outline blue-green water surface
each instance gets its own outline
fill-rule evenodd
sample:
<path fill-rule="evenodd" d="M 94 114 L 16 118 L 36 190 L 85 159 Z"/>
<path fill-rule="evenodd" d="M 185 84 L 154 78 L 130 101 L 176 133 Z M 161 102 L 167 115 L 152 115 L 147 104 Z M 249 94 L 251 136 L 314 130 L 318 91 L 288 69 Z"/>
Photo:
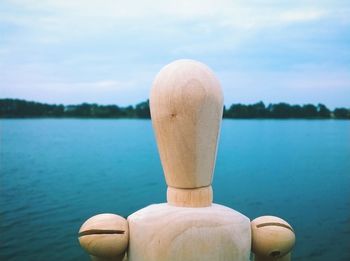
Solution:
<path fill-rule="evenodd" d="M 77 232 L 81 224 L 93 214 L 108 212 L 126 216 L 152 203 L 165 202 L 166 188 L 150 120 L 31 119 L 27 120 L 0 120 L 0 260 L 25 260 L 29 261 L 64 260 L 88 260 L 88 256 L 80 249 L 77 239 Z M 350 121 L 332 120 L 223 120 L 213 186 L 215 202 L 236 209 L 251 219 L 266 214 L 279 216 L 285 219 L 295 228 L 297 239 L 292 260 L 350 261 Z"/>

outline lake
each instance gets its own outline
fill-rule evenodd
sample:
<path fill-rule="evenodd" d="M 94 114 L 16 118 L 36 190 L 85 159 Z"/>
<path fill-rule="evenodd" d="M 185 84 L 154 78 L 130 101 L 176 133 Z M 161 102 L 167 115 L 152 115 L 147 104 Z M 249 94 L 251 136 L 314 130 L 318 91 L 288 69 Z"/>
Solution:
<path fill-rule="evenodd" d="M 41 119 L 0 120 L 1 151 L 0 174 L 0 260 L 24 260 L 28 261 L 55 260 L 90 260 L 78 244 L 77 233 L 82 223 L 93 215 L 106 212 L 127 216 L 139 209 L 153 203 L 166 202 L 166 187 L 150 120 Z M 334 120 L 223 120 L 214 178 L 214 202 L 231 207 L 252 219 L 262 215 L 276 215 L 288 221 L 295 228 L 297 240 L 292 260 L 328 260 L 346 261 L 350 259 L 350 121 Z"/>

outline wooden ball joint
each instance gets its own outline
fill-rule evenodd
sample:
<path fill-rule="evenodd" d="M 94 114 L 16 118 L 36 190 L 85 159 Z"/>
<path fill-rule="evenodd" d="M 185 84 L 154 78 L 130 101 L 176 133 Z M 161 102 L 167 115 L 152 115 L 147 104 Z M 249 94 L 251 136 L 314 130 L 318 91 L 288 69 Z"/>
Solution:
<path fill-rule="evenodd" d="M 101 261 L 120 261 L 124 259 L 125 253 L 128 245 L 129 237 L 128 221 L 120 216 L 112 214 L 101 214 L 92 217 L 85 222 L 81 227 L 79 231 L 79 241 L 82 248 L 91 255 L 92 260 Z"/>
<path fill-rule="evenodd" d="M 126 220 L 118 216 L 102 215 L 95 216 L 84 223 L 80 231 L 79 241 L 84 249 L 96 260 L 121 260 L 126 257 L 131 261 L 249 261 L 252 243 L 251 236 L 253 236 L 253 242 L 259 242 L 263 235 L 252 233 L 250 220 L 245 216 L 230 208 L 213 203 L 212 181 L 215 164 L 218 140 L 223 109 L 223 96 L 219 81 L 211 70 L 205 64 L 192 60 L 178 60 L 165 66 L 157 75 L 153 83 L 150 98 L 150 106 L 152 122 L 167 186 L 167 203 L 154 204 L 137 211 L 129 216 Z M 124 231 L 124 233 L 106 233 L 102 231 Z M 254 241 L 255 236 L 259 241 Z"/>
<path fill-rule="evenodd" d="M 255 219 L 251 222 L 252 236 L 252 251 L 255 255 L 255 261 L 264 261 L 271 260 L 288 261 L 292 258 L 290 253 L 295 243 L 295 236 L 294 231 L 290 225 L 285 221 L 277 217 L 271 216 L 263 216 Z"/>

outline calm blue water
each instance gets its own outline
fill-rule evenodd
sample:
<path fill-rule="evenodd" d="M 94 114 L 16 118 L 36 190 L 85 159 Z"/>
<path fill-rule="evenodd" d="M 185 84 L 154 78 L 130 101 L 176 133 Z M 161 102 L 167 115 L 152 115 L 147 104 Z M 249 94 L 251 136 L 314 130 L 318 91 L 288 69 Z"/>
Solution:
<path fill-rule="evenodd" d="M 53 260 L 89 260 L 78 244 L 77 232 L 81 224 L 88 218 L 96 213 L 111 212 L 126 216 L 149 204 L 165 201 L 166 188 L 150 121 L 146 120 L 118 120 L 41 119 L 35 120 L 0 120 L 1 149 L 0 176 L 0 260 L 26 260 L 30 261 Z M 297 234 L 297 242 L 292 260 L 344 260 L 350 260 L 350 121 L 315 120 L 226 120 L 223 122 L 214 180 L 214 201 L 236 209 L 252 219 L 258 216 L 267 214 L 280 216 L 292 224 Z"/>

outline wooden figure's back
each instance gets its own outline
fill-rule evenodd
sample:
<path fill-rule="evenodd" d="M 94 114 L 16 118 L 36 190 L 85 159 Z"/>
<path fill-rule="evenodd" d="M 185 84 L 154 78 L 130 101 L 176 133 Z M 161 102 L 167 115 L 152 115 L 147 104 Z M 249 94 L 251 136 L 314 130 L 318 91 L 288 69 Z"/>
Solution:
<path fill-rule="evenodd" d="M 201 261 L 205 260 L 230 261 L 234 260 L 239 261 L 249 259 L 251 244 L 250 220 L 243 215 L 227 207 L 212 203 L 213 197 L 213 192 L 211 187 L 223 108 L 223 97 L 219 82 L 212 71 L 204 64 L 191 60 L 178 60 L 164 67 L 156 77 L 151 93 L 150 102 L 151 116 L 162 164 L 168 187 L 167 194 L 167 203 L 152 205 L 138 211 L 128 217 L 130 235 L 128 259 L 138 261 Z"/>
<path fill-rule="evenodd" d="M 113 214 L 96 215 L 85 222 L 80 230 L 79 237 L 80 245 L 97 261 L 120 261 L 124 260 L 135 261 L 248 261 L 252 249 L 255 261 L 289 261 L 291 257 L 290 253 L 295 241 L 294 231 L 288 223 L 276 217 L 266 216 L 255 219 L 252 223 L 247 217 L 232 209 L 218 204 L 213 204 L 212 182 L 223 109 L 223 97 L 220 84 L 212 71 L 204 64 L 191 60 L 179 60 L 165 66 L 157 75 L 152 88 L 150 100 L 151 116 L 167 186 L 167 203 L 150 205 L 130 215 L 127 219 Z"/>

